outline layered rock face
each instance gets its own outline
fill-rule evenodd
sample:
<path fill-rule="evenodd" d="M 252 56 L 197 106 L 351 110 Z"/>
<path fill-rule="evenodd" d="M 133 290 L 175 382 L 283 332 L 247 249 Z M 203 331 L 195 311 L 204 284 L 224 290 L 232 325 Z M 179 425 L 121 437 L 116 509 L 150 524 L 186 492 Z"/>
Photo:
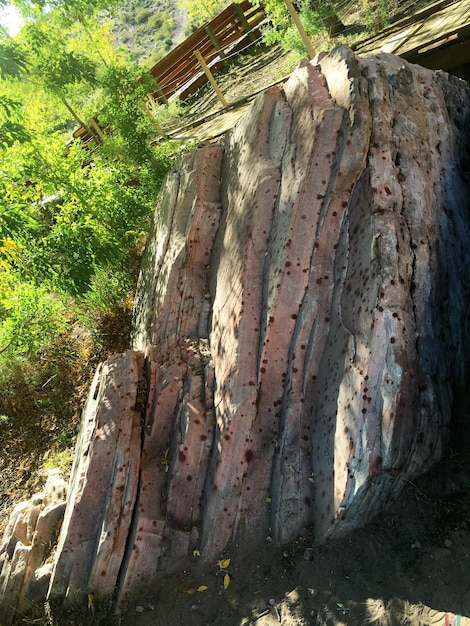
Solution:
<path fill-rule="evenodd" d="M 407 480 L 427 470 L 443 453 L 449 434 L 453 388 L 468 374 L 470 233 L 469 188 L 465 159 L 468 155 L 470 95 L 466 82 L 384 55 L 363 60 L 345 47 L 300 66 L 283 87 L 273 87 L 260 96 L 224 143 L 203 145 L 185 157 L 167 178 L 157 203 L 137 295 L 132 350 L 108 364 L 90 394 L 50 587 L 50 595 L 117 594 L 118 600 L 180 567 L 187 555 L 199 549 L 203 560 L 214 562 L 232 542 L 238 542 L 237 554 L 271 536 L 279 545 L 293 539 L 302 527 L 313 523 L 317 542 L 345 534 L 369 521 L 398 493 Z"/>
<path fill-rule="evenodd" d="M 17 614 L 21 614 L 29 610 L 34 602 L 43 601 L 47 593 L 53 565 L 51 555 L 59 533 L 66 505 L 65 499 L 67 486 L 59 470 L 50 470 L 43 492 L 34 495 L 31 500 L 18 504 L 13 510 L 4 532 L 0 546 L 0 618 L 2 626 L 9 626 Z"/>

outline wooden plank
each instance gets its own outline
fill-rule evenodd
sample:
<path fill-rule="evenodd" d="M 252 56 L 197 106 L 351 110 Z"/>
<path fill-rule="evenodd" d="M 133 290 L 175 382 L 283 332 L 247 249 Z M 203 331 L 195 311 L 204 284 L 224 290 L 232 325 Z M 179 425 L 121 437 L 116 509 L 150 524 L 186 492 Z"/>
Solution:
<path fill-rule="evenodd" d="M 442 69 L 448 71 L 458 68 L 466 64 L 470 64 L 470 33 L 467 33 L 467 39 L 444 47 L 440 47 L 434 50 L 421 53 L 417 50 L 403 56 L 411 62 L 419 64 L 430 69 Z"/>
<path fill-rule="evenodd" d="M 470 23 L 470 0 L 461 0 L 459 3 L 452 5 L 425 19 L 423 26 L 394 52 L 399 55 L 404 54 L 409 51 L 429 44 L 431 41 L 441 39 L 445 36 L 457 32 Z"/>
<path fill-rule="evenodd" d="M 172 50 L 162 59 L 149 70 L 153 75 L 162 73 L 168 65 L 176 64 L 182 61 L 180 60 L 186 58 L 193 52 L 193 50 L 198 48 L 204 40 L 207 40 L 207 35 L 203 28 L 201 28 L 196 31 L 188 38 L 182 42 Z"/>
<path fill-rule="evenodd" d="M 248 0 L 244 0 L 235 10 L 233 4 L 226 8 L 210 22 L 199 29 L 178 46 L 171 51 L 151 69 L 151 73 L 157 80 L 163 96 L 168 99 L 181 89 L 181 85 L 185 82 L 200 82 L 200 68 L 192 55 L 197 48 L 203 57 L 207 65 L 215 72 L 220 66 L 220 61 L 228 47 L 233 52 L 233 46 L 241 47 L 238 42 L 245 32 L 236 12 L 239 6 L 251 28 L 250 21 L 254 21 L 255 25 L 265 19 L 264 11 L 258 7 L 253 6 Z"/>
<path fill-rule="evenodd" d="M 172 73 L 172 69 L 168 69 L 173 65 L 180 66 L 183 60 L 188 58 L 195 49 L 205 48 L 208 38 L 203 26 L 180 44 L 171 51 L 161 60 L 150 69 L 152 75 L 156 76 L 160 83 L 168 72 Z M 233 7 L 229 6 L 208 24 L 214 33 L 219 40 L 221 46 L 224 47 L 224 42 L 220 41 L 220 37 L 219 28 L 227 28 L 227 25 L 238 21 L 234 13 Z M 262 22 L 263 12 L 246 0 L 239 5 L 244 12 L 255 11 L 255 17 Z M 205 50 L 205 57 L 206 59 L 207 50 Z"/>
<path fill-rule="evenodd" d="M 470 0 L 460 0 L 449 3 L 439 2 L 431 6 L 435 13 L 429 13 L 429 7 L 415 15 L 403 20 L 393 26 L 394 30 L 392 35 L 389 29 L 379 35 L 367 45 L 353 47 L 357 52 L 370 54 L 385 52 L 396 54 L 420 64 L 427 65 L 425 52 L 429 51 L 433 48 L 444 46 L 457 38 L 460 42 L 461 36 L 470 25 Z M 397 24 L 402 24 L 401 30 L 397 28 Z"/>

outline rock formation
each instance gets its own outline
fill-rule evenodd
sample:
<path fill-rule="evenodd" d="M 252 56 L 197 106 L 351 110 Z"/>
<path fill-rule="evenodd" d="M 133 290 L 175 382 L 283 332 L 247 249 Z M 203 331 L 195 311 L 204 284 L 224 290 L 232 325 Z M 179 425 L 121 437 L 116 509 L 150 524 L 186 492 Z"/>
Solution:
<path fill-rule="evenodd" d="M 66 484 L 58 470 L 51 470 L 48 475 L 44 490 L 34 495 L 29 501 L 23 502 L 14 507 L 0 545 L 0 623 L 4 626 L 11 624 L 15 614 L 29 610 L 34 602 L 43 600 L 47 593 L 53 565 L 51 555 L 57 540 L 65 510 Z"/>
<path fill-rule="evenodd" d="M 274 87 L 261 94 L 235 129 L 219 144 L 202 145 L 184 157 L 166 180 L 157 203 L 137 292 L 132 350 L 105 363 L 98 372 L 85 411 L 62 531 L 49 590 L 50 596 L 117 595 L 118 601 L 179 567 L 193 550 L 201 551 L 201 560 L 212 563 L 235 541 L 238 554 L 271 536 L 279 545 L 291 541 L 303 526 L 313 524 L 317 541 L 345 534 L 369 521 L 400 491 L 406 481 L 426 471 L 442 454 L 448 441 L 453 390 L 468 375 L 470 231 L 468 158 L 470 94 L 467 84 L 453 77 L 414 66 L 390 55 L 359 59 L 342 46 L 330 54 L 302 63 L 283 87 Z"/>

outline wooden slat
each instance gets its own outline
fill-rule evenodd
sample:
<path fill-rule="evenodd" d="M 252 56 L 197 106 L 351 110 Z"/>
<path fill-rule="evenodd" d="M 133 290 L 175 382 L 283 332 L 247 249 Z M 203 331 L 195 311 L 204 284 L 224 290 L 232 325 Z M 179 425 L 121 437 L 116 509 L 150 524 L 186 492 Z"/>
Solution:
<path fill-rule="evenodd" d="M 470 10 L 470 0 L 462 0 L 461 2 L 438 12 L 437 14 L 428 17 L 424 22 L 422 27 L 414 34 L 401 46 L 397 49 L 396 54 L 400 55 L 417 48 L 422 47 L 444 36 L 457 32 L 469 22 Z"/>

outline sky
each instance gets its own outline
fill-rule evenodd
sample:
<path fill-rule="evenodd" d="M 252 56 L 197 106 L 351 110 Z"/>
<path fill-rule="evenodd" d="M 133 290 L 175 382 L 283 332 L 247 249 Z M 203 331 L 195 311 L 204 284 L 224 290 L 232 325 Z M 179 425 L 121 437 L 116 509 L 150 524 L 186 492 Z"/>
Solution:
<path fill-rule="evenodd" d="M 22 22 L 18 11 L 15 7 L 11 5 L 7 5 L 6 7 L 0 9 L 0 24 L 5 27 L 6 27 L 10 35 L 10 36 L 14 36 L 19 30 L 21 26 Z"/>

